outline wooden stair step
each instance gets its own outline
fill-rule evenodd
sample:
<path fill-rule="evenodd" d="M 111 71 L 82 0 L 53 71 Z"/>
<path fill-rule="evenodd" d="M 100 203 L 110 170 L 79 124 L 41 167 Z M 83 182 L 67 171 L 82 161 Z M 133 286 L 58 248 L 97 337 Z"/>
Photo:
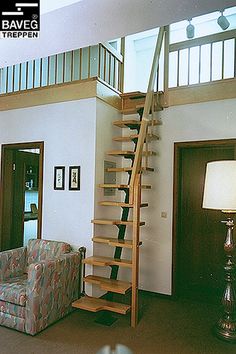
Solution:
<path fill-rule="evenodd" d="M 121 98 L 126 98 L 126 97 L 130 99 L 137 99 L 144 98 L 146 97 L 146 93 L 139 91 L 135 91 L 131 92 L 123 93 L 120 94 Z"/>
<path fill-rule="evenodd" d="M 115 265 L 128 268 L 132 268 L 132 261 L 124 259 L 117 259 L 109 257 L 97 256 L 90 256 L 92 257 L 88 257 L 83 260 L 83 263 L 86 264 L 97 266 L 110 266 Z"/>
<path fill-rule="evenodd" d="M 105 310 L 121 314 L 125 314 L 131 309 L 130 305 L 123 304 L 115 302 L 108 301 L 103 299 L 86 296 L 85 297 L 81 297 L 80 299 L 73 302 L 72 305 L 73 307 L 93 312 L 97 312 L 100 311 Z"/>
<path fill-rule="evenodd" d="M 101 201 L 97 203 L 102 206 L 115 206 L 122 207 L 133 208 L 133 204 L 126 203 L 122 202 L 112 201 Z M 140 207 L 147 207 L 148 205 L 148 203 L 142 203 L 141 202 Z"/>
<path fill-rule="evenodd" d="M 123 167 L 125 168 L 121 167 L 123 168 L 109 168 L 105 171 L 110 172 L 130 172 L 132 171 L 132 167 Z M 145 171 L 149 171 L 153 172 L 154 170 L 154 168 L 148 167 L 142 167 L 141 170 L 145 172 Z"/>
<path fill-rule="evenodd" d="M 115 237 L 98 236 L 94 236 L 92 239 L 92 241 L 96 243 L 100 243 L 108 245 L 114 247 L 119 247 L 132 249 L 133 248 L 133 244 L 132 240 L 119 240 Z M 140 240 L 139 245 L 143 244 L 142 243 Z"/>
<path fill-rule="evenodd" d="M 117 156 L 122 156 L 126 157 L 131 156 L 135 156 L 135 152 L 134 151 L 126 150 L 127 151 L 123 150 L 115 150 L 111 151 L 108 151 L 107 153 L 108 155 Z M 145 149 L 142 153 L 143 156 L 153 156 L 157 155 L 157 153 L 153 151 L 145 151 Z"/>
<path fill-rule="evenodd" d="M 137 126 L 141 125 L 141 121 L 132 119 L 130 120 L 122 120 L 114 121 L 113 124 L 114 125 L 121 128 L 128 128 L 130 126 Z M 148 123 L 149 126 L 156 125 L 160 125 L 161 123 L 161 121 L 156 119 L 154 120 L 150 120 Z"/>
<path fill-rule="evenodd" d="M 137 134 L 133 134 L 128 136 L 123 136 L 115 137 L 114 136 L 113 141 L 122 142 L 127 142 L 135 140 L 133 139 L 138 139 L 139 135 Z M 147 134 L 145 141 L 148 142 L 155 140 L 159 140 L 160 139 L 158 135 L 152 134 Z"/>
<path fill-rule="evenodd" d="M 124 115 L 136 114 L 137 113 L 137 109 L 135 105 L 134 107 L 130 107 L 121 109 L 120 112 Z"/>
<path fill-rule="evenodd" d="M 84 281 L 89 283 L 98 285 L 102 290 L 110 291 L 116 293 L 122 294 L 126 294 L 128 290 L 132 287 L 132 284 L 130 282 L 126 282 L 118 280 L 114 280 L 99 276 L 93 275 L 89 275 L 83 278 Z"/>
<path fill-rule="evenodd" d="M 126 221 L 110 219 L 95 219 L 91 221 L 92 223 L 102 225 L 121 225 L 132 226 L 133 224 L 133 220 Z M 140 222 L 139 225 L 141 226 L 145 225 L 145 222 Z"/>
<path fill-rule="evenodd" d="M 112 188 L 125 189 L 129 189 L 130 187 L 130 185 L 120 184 L 99 184 L 98 187 L 105 188 Z M 144 189 L 151 189 L 151 185 L 142 185 L 141 188 Z"/>

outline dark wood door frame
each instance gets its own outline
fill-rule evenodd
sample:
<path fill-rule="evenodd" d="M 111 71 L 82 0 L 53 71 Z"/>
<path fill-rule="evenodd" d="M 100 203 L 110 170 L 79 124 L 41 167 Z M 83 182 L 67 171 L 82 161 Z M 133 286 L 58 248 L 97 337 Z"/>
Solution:
<path fill-rule="evenodd" d="M 172 293 L 172 297 L 177 297 L 177 290 L 176 292 L 177 285 L 177 275 L 178 259 L 177 255 L 178 233 L 178 217 L 179 219 L 178 211 L 178 207 L 180 200 L 178 191 L 180 182 L 179 173 L 180 166 L 181 162 L 181 153 L 183 149 L 193 148 L 216 147 L 224 146 L 231 147 L 235 148 L 236 144 L 236 139 L 224 139 L 220 140 L 195 141 L 185 142 L 178 142 L 174 143 L 174 165 L 173 188 L 173 213 L 172 236 Z"/>
<path fill-rule="evenodd" d="M 0 195 L 3 196 L 3 192 L 4 184 L 3 186 L 4 174 L 4 163 L 6 152 L 10 150 L 27 149 L 40 149 L 39 168 L 38 193 L 38 213 L 37 234 L 37 238 L 41 238 L 42 228 L 42 212 L 43 190 L 43 170 L 44 148 L 44 141 L 38 141 L 36 142 L 28 142 L 18 143 L 6 144 L 2 144 L 1 151 L 1 172 L 0 191 Z M 1 196 L 0 201 L 0 245 L 2 245 L 2 241 L 3 209 L 3 199 Z"/>

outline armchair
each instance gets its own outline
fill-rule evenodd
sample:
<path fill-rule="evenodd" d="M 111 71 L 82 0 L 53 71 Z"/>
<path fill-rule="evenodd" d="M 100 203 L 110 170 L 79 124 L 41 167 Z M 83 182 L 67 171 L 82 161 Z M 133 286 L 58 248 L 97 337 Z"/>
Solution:
<path fill-rule="evenodd" d="M 62 242 L 43 240 L 29 240 L 27 247 L 22 247 L 8 251 L 0 252 L 0 324 L 29 334 L 34 335 L 62 317 L 69 313 L 72 309 L 71 303 L 78 298 L 78 294 L 80 281 L 79 277 L 80 257 L 79 253 L 71 252 L 71 248 L 69 244 Z"/>

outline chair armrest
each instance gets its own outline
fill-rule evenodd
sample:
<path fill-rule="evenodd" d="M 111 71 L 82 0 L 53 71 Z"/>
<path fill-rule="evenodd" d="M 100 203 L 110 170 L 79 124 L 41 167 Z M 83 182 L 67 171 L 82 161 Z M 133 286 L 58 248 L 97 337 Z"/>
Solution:
<path fill-rule="evenodd" d="M 59 258 L 41 261 L 36 263 L 30 264 L 28 270 L 28 280 L 26 290 L 26 332 L 32 335 L 40 331 L 69 312 L 71 309 L 71 303 L 78 298 L 79 282 L 79 277 L 80 257 L 79 253 L 72 252 L 60 256 Z"/>
<path fill-rule="evenodd" d="M 0 281 L 7 280 L 7 279 L 19 276 L 23 274 L 25 270 L 26 266 L 26 247 L 22 247 L 18 248 L 6 251 L 0 252 Z"/>

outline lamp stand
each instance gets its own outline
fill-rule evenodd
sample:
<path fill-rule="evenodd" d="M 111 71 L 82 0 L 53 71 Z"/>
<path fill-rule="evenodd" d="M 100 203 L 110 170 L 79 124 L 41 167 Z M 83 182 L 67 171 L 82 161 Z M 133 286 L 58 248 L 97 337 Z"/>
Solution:
<path fill-rule="evenodd" d="M 224 292 L 222 298 L 221 302 L 223 307 L 224 312 L 222 316 L 218 321 L 215 327 L 215 334 L 220 338 L 231 342 L 236 341 L 236 296 L 234 288 L 235 272 L 235 267 L 233 258 L 234 254 L 235 246 L 233 239 L 233 234 L 234 222 L 232 218 L 228 216 L 227 221 L 224 221 L 227 227 L 227 232 L 225 241 L 224 245 L 224 249 L 226 257 L 226 263 L 224 267 L 225 273 L 225 280 L 226 284 Z"/>

